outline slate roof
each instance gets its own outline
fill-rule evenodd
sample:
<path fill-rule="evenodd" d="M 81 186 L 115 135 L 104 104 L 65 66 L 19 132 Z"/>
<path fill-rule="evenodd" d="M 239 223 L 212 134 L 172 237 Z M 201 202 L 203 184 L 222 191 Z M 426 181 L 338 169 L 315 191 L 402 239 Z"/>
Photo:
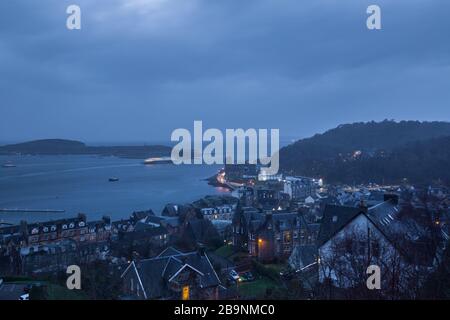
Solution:
<path fill-rule="evenodd" d="M 160 253 L 157 257 L 168 257 L 170 256 L 182 254 L 180 251 L 172 247 L 168 247 Z"/>
<path fill-rule="evenodd" d="M 206 254 L 195 251 L 188 253 L 182 253 L 173 248 L 168 248 L 158 256 L 154 258 L 142 260 L 138 262 L 134 262 L 146 294 L 148 299 L 163 298 L 169 296 L 168 284 L 173 276 L 185 268 L 190 268 L 201 275 L 199 285 L 202 288 L 212 287 L 220 285 L 220 281 Z"/>
<path fill-rule="evenodd" d="M 168 225 L 172 227 L 176 227 L 180 226 L 180 221 L 178 217 L 166 217 L 168 218 L 164 219 L 164 223 L 167 225 Z"/>
<path fill-rule="evenodd" d="M 139 227 L 137 231 L 135 228 L 134 232 L 128 232 L 124 233 L 123 238 L 125 240 L 136 240 L 141 239 L 143 240 L 151 238 L 169 234 L 168 230 L 165 227 L 161 226 L 157 227 L 153 227 L 148 225 L 142 224 L 142 227 Z"/>
<path fill-rule="evenodd" d="M 380 203 L 367 209 L 363 209 L 358 207 L 347 207 L 343 206 L 327 205 L 324 212 L 323 219 L 318 238 L 318 245 L 321 246 L 360 214 L 364 214 L 367 218 L 383 235 L 407 260 L 416 264 L 425 265 L 431 265 L 437 248 L 430 242 L 428 231 L 417 219 L 399 217 L 399 207 L 390 200 Z"/>
<path fill-rule="evenodd" d="M 322 221 L 318 237 L 318 245 L 321 246 L 331 238 L 357 216 L 363 212 L 362 208 L 344 206 L 332 205 L 326 204 L 324 211 Z"/>
<path fill-rule="evenodd" d="M 297 221 L 297 219 L 300 219 L 300 215 L 296 212 L 292 212 L 294 213 L 272 213 L 271 217 L 274 223 L 275 227 L 278 231 L 282 231 L 291 229 L 292 227 L 296 225 Z"/>
<path fill-rule="evenodd" d="M 428 266 L 432 264 L 436 250 L 436 245 L 431 239 L 431 235 L 429 229 L 422 223 L 420 214 L 416 211 L 414 216 L 400 216 L 400 209 L 390 201 L 386 201 L 369 208 L 367 215 L 371 221 L 408 261 L 416 264 Z M 425 216 L 425 220 L 428 221 L 428 214 L 424 212 Z"/>
<path fill-rule="evenodd" d="M 163 227 L 159 226 L 157 227 L 154 225 L 149 224 L 141 222 L 137 222 L 134 228 L 135 233 L 136 232 L 140 232 L 144 231 L 146 232 L 155 229 L 164 229 Z"/>
<path fill-rule="evenodd" d="M 137 211 L 132 213 L 131 217 L 134 221 L 138 221 L 144 219 L 149 216 L 153 216 L 155 215 L 153 211 L 150 209 L 151 210 L 143 211 Z"/>
<path fill-rule="evenodd" d="M 163 217 L 154 215 L 150 215 L 145 218 L 145 223 L 149 223 L 160 224 L 166 219 Z"/>

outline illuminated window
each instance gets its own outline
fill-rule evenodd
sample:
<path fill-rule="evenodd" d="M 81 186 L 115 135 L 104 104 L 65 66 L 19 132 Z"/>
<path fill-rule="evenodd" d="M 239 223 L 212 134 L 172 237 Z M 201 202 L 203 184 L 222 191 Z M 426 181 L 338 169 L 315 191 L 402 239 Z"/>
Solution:
<path fill-rule="evenodd" d="M 291 233 L 287 231 L 285 232 L 284 233 L 284 242 L 287 243 L 291 242 Z"/>
<path fill-rule="evenodd" d="M 184 286 L 182 289 L 182 300 L 189 300 L 190 298 L 190 291 L 189 286 Z"/>

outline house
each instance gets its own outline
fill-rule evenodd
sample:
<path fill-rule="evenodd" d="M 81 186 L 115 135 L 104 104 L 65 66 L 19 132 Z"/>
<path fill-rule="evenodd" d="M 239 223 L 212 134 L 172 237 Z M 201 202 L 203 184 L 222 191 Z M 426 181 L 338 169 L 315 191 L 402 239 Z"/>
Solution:
<path fill-rule="evenodd" d="M 232 196 L 207 196 L 203 198 L 192 203 L 193 207 L 197 209 L 201 214 L 205 218 L 212 221 L 215 220 L 224 220 L 231 221 L 236 207 L 237 205 L 238 199 Z"/>
<path fill-rule="evenodd" d="M 301 201 L 305 200 L 306 198 L 315 194 L 316 188 L 316 184 L 312 178 L 300 177 L 295 177 L 287 176 L 284 180 L 284 192 L 288 194 L 292 200 Z"/>
<path fill-rule="evenodd" d="M 233 207 L 229 205 L 220 205 L 222 206 L 201 208 L 200 210 L 205 219 L 212 220 L 224 220 L 231 221 L 234 211 Z"/>
<path fill-rule="evenodd" d="M 194 218 L 187 221 L 185 227 L 182 232 L 184 237 L 185 245 L 195 246 L 209 245 L 217 244 L 222 242 L 220 235 L 217 230 L 212 223 L 212 222 L 206 219 L 202 219 Z"/>
<path fill-rule="evenodd" d="M 150 299 L 191 300 L 218 299 L 219 295 L 219 288 L 221 283 L 205 251 L 201 250 L 187 253 L 183 253 L 171 247 L 169 247 L 154 258 L 137 261 L 132 261 L 121 276 L 123 283 L 123 297 L 129 299 Z"/>
<path fill-rule="evenodd" d="M 98 221 L 87 222 L 85 214 L 79 214 L 75 217 L 51 221 L 32 223 L 30 224 L 25 221 L 21 221 L 20 225 L 4 227 L 0 228 L 0 245 L 9 241 L 14 240 L 16 244 L 20 244 L 20 246 L 34 246 L 52 243 L 67 239 L 73 240 L 77 242 L 96 242 L 109 240 L 112 232 L 112 227 L 109 217 L 104 217 Z"/>
<path fill-rule="evenodd" d="M 77 217 L 39 223 L 28 224 L 25 221 L 21 222 L 21 229 L 27 243 L 30 245 L 40 244 L 58 241 L 64 239 L 74 239 L 78 240 L 86 233 L 87 233 L 86 216 L 80 213 Z"/>
<path fill-rule="evenodd" d="M 276 212 L 265 214 L 264 219 L 254 223 L 250 224 L 248 234 L 248 250 L 251 255 L 258 258 L 261 262 L 269 262 L 276 259 L 281 260 L 285 260 L 292 254 L 294 247 L 315 244 L 315 239 L 311 233 L 307 223 L 301 214 L 297 212 L 281 213 Z"/>
<path fill-rule="evenodd" d="M 169 233 L 167 229 L 161 225 L 157 226 L 153 226 L 146 224 L 142 223 L 138 223 L 135 228 L 133 232 L 124 233 L 120 240 L 120 241 L 131 244 L 132 246 L 143 245 L 148 244 L 155 248 L 160 248 L 164 247 L 168 244 L 169 240 Z"/>
<path fill-rule="evenodd" d="M 63 239 L 63 240 L 47 244 L 35 245 L 20 248 L 21 264 L 21 274 L 30 274 L 34 275 L 41 274 L 52 274 L 58 271 L 66 271 L 67 266 L 75 264 L 79 265 L 85 263 L 89 263 L 98 260 L 104 259 L 109 249 L 107 243 L 91 242 L 80 242 L 70 239 Z"/>
<path fill-rule="evenodd" d="M 318 239 L 319 253 L 319 281 L 323 283 L 330 280 L 334 286 L 341 288 L 349 288 L 361 286 L 367 279 L 366 270 L 369 265 L 376 265 L 380 267 L 382 276 L 382 287 L 389 288 L 395 287 L 398 292 L 405 292 L 411 287 L 417 287 L 433 268 L 436 249 L 431 239 L 430 228 L 421 221 L 420 213 L 414 212 L 406 212 L 398 206 L 398 196 L 392 195 L 385 195 L 383 202 L 369 208 L 362 204 L 358 207 L 350 207 L 331 205 L 327 205 L 325 209 Z"/>
<path fill-rule="evenodd" d="M 253 207 L 238 207 L 233 217 L 232 226 L 232 230 L 233 246 L 236 248 L 247 248 L 248 244 L 248 233 L 251 224 L 257 224 L 261 223 L 265 216 L 260 211 Z"/>

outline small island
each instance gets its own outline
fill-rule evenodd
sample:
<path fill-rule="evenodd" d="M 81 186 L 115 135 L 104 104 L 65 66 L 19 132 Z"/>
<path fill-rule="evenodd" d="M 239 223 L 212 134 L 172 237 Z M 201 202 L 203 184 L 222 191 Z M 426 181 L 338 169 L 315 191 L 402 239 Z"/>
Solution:
<path fill-rule="evenodd" d="M 165 157 L 170 156 L 171 148 L 167 146 L 159 145 L 129 146 L 89 146 L 82 142 L 78 141 L 58 139 L 46 139 L 44 140 L 37 140 L 16 144 L 0 146 L 0 155 L 15 155 L 19 154 L 34 155 L 89 155 L 114 156 L 126 158 L 143 159 L 150 157 Z"/>

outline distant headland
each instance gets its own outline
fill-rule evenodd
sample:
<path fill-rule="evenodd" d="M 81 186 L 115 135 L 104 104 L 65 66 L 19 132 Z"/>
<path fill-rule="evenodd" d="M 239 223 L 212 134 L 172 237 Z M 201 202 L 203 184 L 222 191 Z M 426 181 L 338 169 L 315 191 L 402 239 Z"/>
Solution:
<path fill-rule="evenodd" d="M 170 156 L 171 147 L 160 145 L 128 146 L 89 146 L 82 142 L 78 141 L 59 139 L 46 139 L 42 140 L 36 140 L 22 143 L 0 146 L 0 155 L 14 155 L 18 154 L 33 155 L 89 155 L 112 156 L 127 158 L 144 159 L 150 157 L 161 157 Z"/>

